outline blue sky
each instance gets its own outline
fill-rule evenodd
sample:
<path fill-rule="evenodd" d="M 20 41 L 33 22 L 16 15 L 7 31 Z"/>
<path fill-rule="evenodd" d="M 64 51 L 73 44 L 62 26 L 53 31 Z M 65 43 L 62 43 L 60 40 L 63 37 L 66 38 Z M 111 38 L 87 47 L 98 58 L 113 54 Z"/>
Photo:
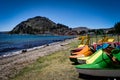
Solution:
<path fill-rule="evenodd" d="M 30 18 L 37 16 L 43 16 L 48 18 L 53 21 L 57 23 L 60 23 L 68 26 L 72 28 L 75 27 L 79 27 L 79 26 L 91 28 L 106 28 L 113 27 L 115 23 L 120 21 L 120 0 L 0 0 L 0 31 L 9 31 L 11 30 L 18 24 L 22 21 L 24 21 Z"/>

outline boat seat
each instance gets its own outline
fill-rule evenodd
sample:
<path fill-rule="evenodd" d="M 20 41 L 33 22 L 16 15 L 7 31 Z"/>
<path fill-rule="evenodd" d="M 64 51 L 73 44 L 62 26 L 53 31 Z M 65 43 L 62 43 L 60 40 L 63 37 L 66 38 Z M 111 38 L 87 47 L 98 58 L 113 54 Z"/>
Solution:
<path fill-rule="evenodd" d="M 113 63 L 118 64 L 120 64 L 120 61 L 115 57 L 114 56 L 112 53 L 116 54 L 114 53 L 116 53 L 114 49 L 116 48 L 110 47 L 107 48 L 102 50 L 106 52 L 106 53 L 113 62 Z M 117 53 L 118 53 L 118 52 L 117 51 Z"/>
<path fill-rule="evenodd" d="M 94 46 L 90 45 L 89 46 L 90 50 L 94 53 L 96 50 L 95 51 Z"/>

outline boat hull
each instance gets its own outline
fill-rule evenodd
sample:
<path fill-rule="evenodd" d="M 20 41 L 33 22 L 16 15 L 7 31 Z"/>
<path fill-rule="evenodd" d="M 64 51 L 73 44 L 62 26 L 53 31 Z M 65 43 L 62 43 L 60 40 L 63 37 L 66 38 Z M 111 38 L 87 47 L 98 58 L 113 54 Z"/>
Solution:
<path fill-rule="evenodd" d="M 120 69 L 77 69 L 77 73 L 78 71 L 81 75 L 82 74 L 93 76 L 106 77 L 120 77 Z"/>

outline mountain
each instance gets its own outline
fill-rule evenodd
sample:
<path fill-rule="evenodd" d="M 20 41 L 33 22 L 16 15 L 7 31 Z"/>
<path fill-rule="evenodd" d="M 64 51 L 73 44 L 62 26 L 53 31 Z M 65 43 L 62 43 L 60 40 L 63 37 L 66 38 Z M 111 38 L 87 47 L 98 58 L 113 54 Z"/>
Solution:
<path fill-rule="evenodd" d="M 10 32 L 8 31 L 1 31 L 0 34 L 8 34 Z"/>
<path fill-rule="evenodd" d="M 70 28 L 67 26 L 63 24 L 53 22 L 53 21 L 45 17 L 37 16 L 36 17 L 30 18 L 24 21 L 23 21 L 14 27 L 13 30 L 12 30 L 8 33 L 15 34 L 45 34 L 60 35 L 78 35 L 85 34 L 91 31 L 95 32 L 96 30 L 100 31 L 98 30 L 102 30 L 106 33 L 110 33 L 114 31 L 115 30 L 107 28 L 101 29 L 90 29 L 86 27 L 82 27 Z"/>
<path fill-rule="evenodd" d="M 88 30 L 91 30 L 89 28 L 85 27 L 76 27 L 71 29 L 75 31 L 79 34 L 84 31 L 84 32 L 88 32 Z"/>
<path fill-rule="evenodd" d="M 12 34 L 47 34 L 62 35 L 77 35 L 77 32 L 68 27 L 68 26 L 58 23 L 57 24 L 49 19 L 45 17 L 37 16 L 36 17 L 27 19 L 26 21 L 23 21 L 14 27 L 12 31 L 9 32 Z"/>
<path fill-rule="evenodd" d="M 99 32 L 101 32 L 99 31 L 103 32 L 107 34 L 111 34 L 115 32 L 113 27 L 111 28 L 104 28 L 96 29 L 92 29 L 85 27 L 78 27 L 71 29 L 75 31 L 79 34 L 79 35 L 89 33 L 89 35 L 92 31 L 92 34 L 96 32 L 96 31 Z"/>
<path fill-rule="evenodd" d="M 72 29 L 78 31 L 84 31 L 82 30 L 87 31 L 90 29 L 86 27 L 76 27 Z"/>

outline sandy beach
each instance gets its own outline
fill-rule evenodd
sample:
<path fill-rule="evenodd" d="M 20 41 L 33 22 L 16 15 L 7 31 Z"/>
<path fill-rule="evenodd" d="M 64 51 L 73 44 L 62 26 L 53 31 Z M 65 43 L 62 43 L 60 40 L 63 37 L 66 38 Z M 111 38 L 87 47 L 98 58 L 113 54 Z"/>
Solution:
<path fill-rule="evenodd" d="M 3 58 L 0 58 L 0 80 L 9 80 L 9 78 L 13 77 L 22 69 L 26 66 L 34 62 L 40 57 L 51 54 L 56 51 L 63 50 L 63 49 L 67 49 L 69 47 L 64 46 L 70 43 L 74 40 L 76 39 L 69 39 L 61 42 L 58 42 L 47 45 L 45 45 L 41 47 L 32 49 L 33 50 L 27 50 L 27 52 L 23 52 L 20 54 L 15 55 Z"/>

